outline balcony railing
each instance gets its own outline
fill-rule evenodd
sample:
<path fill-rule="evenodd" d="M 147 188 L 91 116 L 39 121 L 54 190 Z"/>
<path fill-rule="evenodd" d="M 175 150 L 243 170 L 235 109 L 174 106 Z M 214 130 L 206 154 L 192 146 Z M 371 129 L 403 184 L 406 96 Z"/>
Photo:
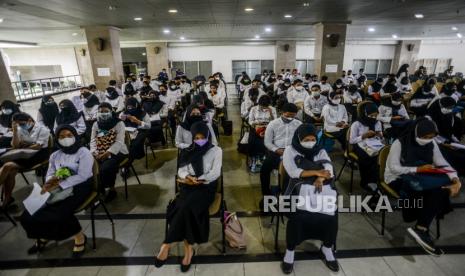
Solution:
<path fill-rule="evenodd" d="M 33 99 L 40 98 L 45 95 L 61 94 L 62 93 L 72 91 L 79 89 L 82 85 L 82 79 L 80 75 L 72 75 L 66 76 L 40 79 L 12 82 L 12 85 L 16 99 L 19 102 Z"/>

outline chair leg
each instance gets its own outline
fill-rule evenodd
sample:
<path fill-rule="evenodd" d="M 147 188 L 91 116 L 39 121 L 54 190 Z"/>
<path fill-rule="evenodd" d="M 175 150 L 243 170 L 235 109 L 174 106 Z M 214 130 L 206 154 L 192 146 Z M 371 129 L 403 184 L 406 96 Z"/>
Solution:
<path fill-rule="evenodd" d="M 385 236 L 384 235 L 385 227 L 385 222 L 386 212 L 387 211 L 383 210 L 381 212 L 382 217 L 380 218 L 382 219 L 381 222 L 381 235 Z"/>
<path fill-rule="evenodd" d="M 148 151 L 147 153 L 148 146 L 146 144 L 145 149 L 145 166 L 147 170 L 148 168 L 148 154 L 147 156 Z"/>
<path fill-rule="evenodd" d="M 275 244 L 274 248 L 276 253 L 280 252 L 279 251 L 278 241 L 279 233 L 279 228 L 280 224 L 279 219 L 279 214 L 278 214 L 276 226 L 275 237 Z"/>
<path fill-rule="evenodd" d="M 226 253 L 225 240 L 225 233 L 224 220 L 224 216 L 225 206 L 224 199 L 221 204 L 222 204 L 221 211 L 221 216 L 220 220 L 222 229 L 222 253 L 224 254 Z"/>
<path fill-rule="evenodd" d="M 345 167 L 346 167 L 348 161 L 349 160 L 345 159 L 343 165 L 340 170 L 340 171 L 337 176 L 336 180 L 337 182 L 340 178 Z"/>
<path fill-rule="evenodd" d="M 113 226 L 114 222 L 113 219 L 106 206 L 103 201 L 100 201 L 100 204 L 104 210 L 106 214 L 108 219 L 111 223 Z"/>
<path fill-rule="evenodd" d="M 440 237 L 440 219 L 438 218 L 436 218 L 436 230 L 437 228 L 436 235 L 436 239 L 439 239 Z"/>
<path fill-rule="evenodd" d="M 96 250 L 96 241 L 95 226 L 95 222 L 94 211 L 95 207 L 93 206 L 92 205 L 91 212 L 91 221 L 92 235 L 93 249 Z"/>
<path fill-rule="evenodd" d="M 154 151 L 152 147 L 150 147 L 154 161 L 156 158 L 156 156 Z"/>
<path fill-rule="evenodd" d="M 141 185 L 141 182 L 139 178 L 135 169 L 131 163 L 130 167 L 132 170 L 134 174 L 139 185 Z"/>
<path fill-rule="evenodd" d="M 353 181 L 354 169 L 352 164 L 351 167 L 351 172 L 350 187 L 350 194 L 352 194 L 353 190 Z"/>
<path fill-rule="evenodd" d="M 21 175 L 25 181 L 27 185 L 31 185 L 30 184 L 28 180 L 24 174 L 25 173 L 21 172 Z"/>
<path fill-rule="evenodd" d="M 10 215 L 7 210 L 6 210 L 2 208 L 2 210 L 4 214 L 11 223 L 12 223 L 16 228 L 17 224 L 15 221 Z"/>
<path fill-rule="evenodd" d="M 127 175 L 125 172 L 124 176 L 125 192 L 125 199 L 128 200 L 128 188 L 127 179 Z"/>

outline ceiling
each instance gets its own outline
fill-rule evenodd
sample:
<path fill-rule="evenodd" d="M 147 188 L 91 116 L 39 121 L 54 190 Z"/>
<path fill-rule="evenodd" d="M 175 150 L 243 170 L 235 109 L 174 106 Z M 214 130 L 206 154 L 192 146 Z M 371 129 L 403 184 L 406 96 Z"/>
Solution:
<path fill-rule="evenodd" d="M 428 0 L 291 0 L 103 0 L 0 0 L 0 17 L 3 21 L 0 25 L 0 40 L 31 42 L 45 45 L 82 43 L 86 41 L 82 27 L 96 25 L 112 25 L 121 29 L 120 41 L 178 41 L 182 35 L 188 41 L 220 41 L 275 40 L 279 39 L 306 40 L 314 38 L 313 24 L 320 22 L 350 22 L 347 35 L 348 39 L 391 39 L 394 33 L 400 38 L 457 38 L 456 33 L 461 31 L 465 36 L 465 0 L 444 1 Z M 423 13 L 424 19 L 418 19 L 413 16 L 417 13 Z M 168 9 L 177 9 L 177 13 L 168 13 Z M 170 34 L 162 33 L 164 29 L 170 29 Z M 375 32 L 368 32 L 369 27 L 375 28 Z M 293 18 L 285 18 L 284 14 L 290 14 Z M 141 17 L 142 21 L 135 21 L 134 17 Z M 247 13 L 244 8 L 254 8 Z M 265 32 L 266 27 L 271 28 L 271 32 Z M 454 25 L 458 30 L 451 30 Z"/>

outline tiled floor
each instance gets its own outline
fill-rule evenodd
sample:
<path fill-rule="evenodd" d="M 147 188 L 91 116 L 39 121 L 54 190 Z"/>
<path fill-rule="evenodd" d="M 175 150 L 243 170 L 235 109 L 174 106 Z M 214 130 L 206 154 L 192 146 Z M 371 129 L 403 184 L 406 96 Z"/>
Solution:
<path fill-rule="evenodd" d="M 14 227 L 4 219 L 0 220 L 0 270 L 3 265 L 24 269 L 0 271 L 0 276 L 7 275 L 174 275 L 180 274 L 177 257 L 183 254 L 182 247 L 172 247 L 170 263 L 161 269 L 155 269 L 152 265 L 152 256 L 163 240 L 165 223 L 161 216 L 165 211 L 167 203 L 174 194 L 174 179 L 176 163 L 176 149 L 157 149 L 155 161 L 149 154 L 149 168 L 145 169 L 145 160 L 139 160 L 134 164 L 143 185 L 137 185 L 134 176 L 129 179 L 129 199 L 125 201 L 122 180 L 118 180 L 119 197 L 107 207 L 116 218 L 114 235 L 109 221 L 103 218 L 96 221 L 97 251 L 88 250 L 81 261 L 70 263 L 72 240 L 50 244 L 48 249 L 40 255 L 27 256 L 26 251 L 33 241 L 27 239 L 21 227 Z M 408 237 L 405 230 L 408 224 L 403 223 L 399 212 L 387 214 L 387 226 L 385 236 L 379 234 L 381 218 L 379 214 L 340 214 L 337 246 L 341 271 L 337 274 L 331 273 L 315 255 L 320 242 L 308 241 L 298 247 L 300 256 L 296 262 L 294 275 L 443 275 L 465 275 L 465 237 L 465 213 L 463 209 L 457 209 L 441 223 L 441 238 L 436 242 L 446 248 L 446 255 L 439 258 L 424 255 Z M 237 153 L 236 147 L 240 129 L 239 107 L 236 99 L 230 98 L 229 115 L 234 124 L 234 135 L 230 137 L 221 136 L 220 142 L 224 152 L 223 169 L 224 173 L 225 197 L 229 210 L 241 212 L 240 219 L 246 232 L 248 248 L 240 251 L 228 248 L 225 256 L 221 256 L 221 226 L 217 217 L 211 219 L 210 242 L 197 246 L 199 262 L 188 274 L 193 275 L 280 275 L 279 261 L 281 257 L 274 254 L 274 242 L 275 224 L 270 224 L 270 217 L 260 217 L 248 212 L 257 211 L 260 198 L 259 176 L 245 171 L 245 157 Z M 19 203 L 28 195 L 31 188 L 18 176 L 14 195 Z M 347 195 L 350 170 L 346 170 L 337 186 L 340 193 Z M 338 170 L 342 165 L 342 154 L 337 150 L 330 154 Z M 282 253 L 285 247 L 285 226 L 281 224 L 279 234 L 279 246 Z M 91 236 L 90 220 L 85 216 L 80 216 L 86 235 Z M 33 113 L 37 106 L 37 101 L 23 104 L 25 110 Z M 16 217 L 23 211 L 22 205 L 18 203 L 18 207 L 9 211 Z M 355 193 L 361 193 L 357 186 L 359 173 L 355 173 Z M 454 202 L 463 203 L 465 198 L 464 192 Z M 48 268 L 28 269 L 29 265 Z M 34 179 L 36 175 L 26 174 L 29 179 Z M 208 262 L 210 257 L 216 262 Z"/>

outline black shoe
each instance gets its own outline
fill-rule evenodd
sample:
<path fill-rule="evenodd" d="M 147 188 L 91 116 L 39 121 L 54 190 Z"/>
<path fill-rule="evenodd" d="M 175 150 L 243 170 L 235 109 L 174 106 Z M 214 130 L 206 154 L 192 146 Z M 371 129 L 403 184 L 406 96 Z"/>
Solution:
<path fill-rule="evenodd" d="M 328 261 L 326 258 L 325 254 L 322 252 L 322 248 L 320 246 L 320 252 L 319 250 L 320 256 L 320 257 L 324 263 L 330 270 L 334 272 L 338 272 L 339 270 L 339 265 L 337 260 L 336 259 L 332 261 Z M 334 251 L 331 249 L 333 253 L 333 257 L 334 255 Z"/>
<path fill-rule="evenodd" d="M 73 249 L 72 258 L 79 258 L 85 253 L 87 240 L 87 236 L 85 234 L 84 236 L 84 242 L 81 244 L 75 244 L 74 247 L 83 247 L 83 249 L 78 251 L 74 251 Z"/>
<path fill-rule="evenodd" d="M 120 176 L 124 179 L 124 178 L 128 178 L 130 174 L 130 170 L 127 168 L 122 168 L 120 172 Z"/>
<path fill-rule="evenodd" d="M 114 200 L 117 196 L 117 195 L 116 191 L 113 190 L 109 190 L 106 196 L 104 201 L 106 202 L 104 203 L 108 203 Z"/>
<path fill-rule="evenodd" d="M 431 254 L 431 252 L 436 252 L 436 248 L 428 230 L 421 230 L 416 227 L 410 227 L 406 230 L 414 240 L 427 252 Z"/>
<path fill-rule="evenodd" d="M 36 241 L 36 242 L 32 247 L 28 249 L 27 253 L 30 255 L 42 252 L 45 248 L 48 242 L 49 241 L 41 241 L 40 239 Z"/>
<path fill-rule="evenodd" d="M 164 260 L 161 260 L 157 258 L 159 257 L 155 256 L 155 261 L 154 266 L 157 268 L 159 268 L 163 266 L 166 262 L 168 258 Z"/>
<path fill-rule="evenodd" d="M 190 263 L 187 265 L 182 264 L 182 259 L 181 262 L 181 266 L 180 268 L 182 273 L 188 272 L 191 266 L 194 261 L 195 254 L 195 250 L 193 249 L 192 248 L 193 252 Z"/>
<path fill-rule="evenodd" d="M 281 268 L 283 273 L 286 274 L 291 274 L 293 270 L 293 263 L 287 263 L 283 261 L 282 263 L 281 261 Z"/>

